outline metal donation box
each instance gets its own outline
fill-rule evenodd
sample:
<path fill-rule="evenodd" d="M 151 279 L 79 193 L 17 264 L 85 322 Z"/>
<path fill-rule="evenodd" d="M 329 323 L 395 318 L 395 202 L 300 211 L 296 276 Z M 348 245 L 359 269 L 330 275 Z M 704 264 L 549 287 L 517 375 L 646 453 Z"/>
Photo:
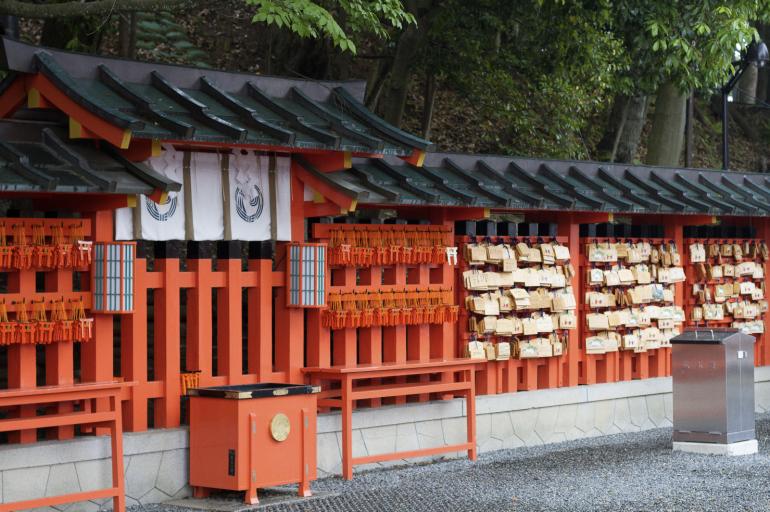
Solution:
<path fill-rule="evenodd" d="M 263 383 L 259 384 L 190 389 L 188 393 L 190 397 L 190 482 L 196 497 L 206 497 L 211 489 L 246 491 L 245 502 L 253 504 L 258 503 L 256 489 L 298 482 L 300 496 L 310 496 L 309 482 L 316 479 L 316 399 L 317 387 L 301 385 Z"/>
<path fill-rule="evenodd" d="M 754 338 L 736 329 L 730 328 L 702 328 L 689 330 L 671 340 L 673 346 L 672 357 L 673 391 L 673 442 L 715 443 L 728 444 L 755 439 L 754 396 Z"/>

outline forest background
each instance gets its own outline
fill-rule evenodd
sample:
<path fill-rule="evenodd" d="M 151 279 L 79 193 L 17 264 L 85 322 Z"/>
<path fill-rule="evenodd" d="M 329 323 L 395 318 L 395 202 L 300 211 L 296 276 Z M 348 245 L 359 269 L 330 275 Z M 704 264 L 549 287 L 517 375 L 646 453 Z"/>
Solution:
<path fill-rule="evenodd" d="M 366 104 L 389 121 L 431 139 L 439 150 L 712 168 L 721 168 L 721 88 L 736 71 L 736 63 L 752 41 L 770 40 L 770 0 L 315 0 L 0 0 L 0 13 L 5 32 L 36 44 L 91 53 L 249 72 L 315 79 L 367 79 Z M 729 111 L 731 169 L 766 172 L 770 164 L 770 68 L 750 65 L 734 90 Z"/>

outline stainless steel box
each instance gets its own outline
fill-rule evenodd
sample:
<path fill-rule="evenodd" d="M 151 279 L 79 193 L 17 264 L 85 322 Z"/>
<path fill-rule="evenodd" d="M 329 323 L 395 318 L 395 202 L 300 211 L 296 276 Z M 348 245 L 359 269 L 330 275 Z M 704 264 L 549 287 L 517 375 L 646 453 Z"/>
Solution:
<path fill-rule="evenodd" d="M 754 337 L 732 328 L 699 328 L 687 330 L 682 334 L 672 339 L 673 409 L 673 441 L 720 443 L 725 444 L 755 439 L 754 394 Z"/>

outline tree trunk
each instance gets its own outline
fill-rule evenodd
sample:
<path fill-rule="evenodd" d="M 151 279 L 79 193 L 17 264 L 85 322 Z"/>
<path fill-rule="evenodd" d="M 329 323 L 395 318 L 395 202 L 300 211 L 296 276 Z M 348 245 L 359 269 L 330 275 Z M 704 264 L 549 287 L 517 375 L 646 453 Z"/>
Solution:
<path fill-rule="evenodd" d="M 758 77 L 756 91 L 757 102 L 765 103 L 768 99 L 768 88 L 770 85 L 770 71 L 766 65 L 758 70 Z M 768 41 L 770 37 L 770 28 L 767 24 L 761 23 L 757 23 L 757 29 L 760 35 L 761 41 Z"/>
<path fill-rule="evenodd" d="M 432 0 L 411 0 L 404 3 L 408 11 L 415 15 L 417 25 L 412 24 L 406 27 L 399 38 L 397 43 L 394 57 L 391 65 L 390 74 L 381 93 L 379 104 L 383 118 L 392 124 L 399 126 L 403 116 L 411 75 L 418 56 L 427 41 L 431 16 L 436 15 L 437 9 Z"/>
<path fill-rule="evenodd" d="M 119 23 L 119 56 L 125 58 L 131 59 L 135 58 L 136 32 L 136 13 L 132 12 L 133 13 L 123 13 L 118 15 Z"/>
<path fill-rule="evenodd" d="M 627 119 L 630 100 L 628 96 L 620 94 L 614 98 L 613 104 L 605 129 L 603 136 L 597 145 L 597 159 L 601 161 L 607 161 L 612 162 L 615 158 L 620 137 L 623 131 Z"/>
<path fill-rule="evenodd" d="M 265 47 L 264 66 L 264 72 L 269 75 L 273 73 L 272 65 L 273 49 L 274 36 L 268 25 L 267 30 L 267 43 Z"/>
<path fill-rule="evenodd" d="M 22 18 L 30 18 L 60 21 L 65 18 L 77 18 L 87 16 L 102 16 L 125 12 L 167 10 L 186 7 L 190 7 L 190 0 L 119 0 L 98 0 L 87 2 L 76 0 L 56 3 L 46 2 L 31 2 L 19 0 L 3 0 L 0 4 L 0 15 L 10 15 Z"/>
<path fill-rule="evenodd" d="M 678 90 L 674 84 L 669 81 L 660 85 L 657 93 L 652 128 L 649 137 L 646 163 L 652 165 L 658 165 L 675 167 L 679 165 L 683 145 L 686 103 L 687 95 Z"/>
<path fill-rule="evenodd" d="M 64 49 L 76 34 L 72 26 L 85 21 L 81 19 L 79 20 L 65 21 L 49 20 L 45 20 L 42 27 L 40 45 L 49 47 Z"/>
<path fill-rule="evenodd" d="M 365 104 L 367 108 L 373 111 L 376 110 L 380 97 L 390 70 L 391 63 L 391 59 L 384 59 L 373 66 L 371 71 L 367 80 L 367 85 L 365 97 Z"/>
<path fill-rule="evenodd" d="M 643 128 L 646 120 L 647 106 L 647 97 L 643 95 L 632 96 L 629 100 L 625 123 L 622 130 L 619 135 L 615 157 L 613 161 L 623 163 L 630 163 L 634 161 L 640 141 Z"/>
<path fill-rule="evenodd" d="M 435 74 L 429 71 L 427 74 L 425 83 L 423 108 L 421 129 L 423 139 L 429 139 L 430 134 L 435 102 L 435 95 L 437 87 Z"/>
<path fill-rule="evenodd" d="M 12 39 L 19 39 L 19 21 L 16 16 L 8 15 L 0 16 L 0 26 L 2 26 L 2 31 L 3 35 Z"/>
<path fill-rule="evenodd" d="M 685 148 L 684 165 L 688 168 L 692 166 L 692 161 L 694 149 L 694 103 L 695 99 L 693 94 L 691 93 L 686 100 L 685 134 Z"/>
<path fill-rule="evenodd" d="M 741 103 L 750 104 L 755 104 L 756 102 L 758 78 L 758 69 L 756 64 L 753 63 L 748 65 L 744 73 L 738 83 L 737 90 L 737 101 Z"/>
<path fill-rule="evenodd" d="M 409 25 L 404 31 L 398 41 L 390 75 L 382 92 L 379 103 L 383 118 L 390 123 L 396 126 L 400 125 L 403 116 L 412 69 L 415 62 L 415 58 L 421 45 L 421 41 L 425 39 L 423 32 L 413 25 Z"/>
<path fill-rule="evenodd" d="M 758 70 L 757 84 L 756 89 L 756 101 L 760 103 L 765 103 L 767 100 L 768 78 L 768 71 L 767 67 L 763 67 Z"/>
<path fill-rule="evenodd" d="M 132 59 L 136 59 L 137 52 L 136 50 L 137 30 L 138 16 L 136 12 L 131 12 L 129 15 L 130 23 L 129 30 L 130 35 L 128 49 L 128 58 Z"/>
<path fill-rule="evenodd" d="M 744 116 L 740 109 L 733 108 L 729 110 L 729 118 L 738 126 L 749 141 L 754 144 L 761 144 L 761 136 L 755 125 L 748 119 Z"/>

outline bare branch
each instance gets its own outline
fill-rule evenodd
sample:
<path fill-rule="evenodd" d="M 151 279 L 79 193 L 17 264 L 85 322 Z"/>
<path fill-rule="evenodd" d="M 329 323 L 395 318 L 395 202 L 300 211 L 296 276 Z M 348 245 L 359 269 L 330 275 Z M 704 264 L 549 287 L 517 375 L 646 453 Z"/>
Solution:
<path fill-rule="evenodd" d="M 20 0 L 0 0 L 0 15 L 9 15 L 27 18 L 43 19 L 77 17 L 89 15 L 105 15 L 111 13 L 118 13 L 159 10 L 170 10 L 193 5 L 198 0 L 122 0 L 118 2 L 114 0 L 72 1 L 61 3 L 48 3 L 44 4 L 32 3 Z"/>

